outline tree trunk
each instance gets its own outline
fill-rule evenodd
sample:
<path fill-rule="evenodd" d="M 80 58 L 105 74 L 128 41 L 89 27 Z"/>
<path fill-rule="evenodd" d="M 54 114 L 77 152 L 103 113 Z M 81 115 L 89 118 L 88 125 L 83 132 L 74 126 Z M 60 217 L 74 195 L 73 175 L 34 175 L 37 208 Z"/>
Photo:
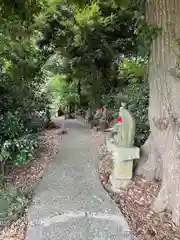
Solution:
<path fill-rule="evenodd" d="M 151 132 L 149 139 L 142 149 L 144 160 L 148 155 L 148 160 L 140 161 L 140 164 L 137 169 L 137 173 L 148 177 L 152 179 L 158 178 L 162 178 L 162 183 L 160 191 L 153 205 L 154 209 L 157 211 L 162 211 L 166 209 L 170 210 L 172 213 L 172 218 L 175 223 L 179 225 L 180 215 L 180 130 L 180 80 L 178 77 L 177 65 L 179 50 L 177 43 L 177 39 L 180 35 L 180 0 L 149 0 L 147 8 L 147 20 L 152 24 L 159 27 L 162 27 L 162 32 L 157 38 L 153 40 L 150 57 L 149 68 L 149 75 L 148 77 L 150 89 L 149 108 L 149 120 Z"/>

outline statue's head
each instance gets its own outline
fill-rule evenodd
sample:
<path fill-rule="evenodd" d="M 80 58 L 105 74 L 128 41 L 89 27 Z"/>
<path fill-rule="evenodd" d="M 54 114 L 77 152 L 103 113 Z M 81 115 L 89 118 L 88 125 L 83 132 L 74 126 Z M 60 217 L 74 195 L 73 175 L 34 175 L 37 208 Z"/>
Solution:
<path fill-rule="evenodd" d="M 126 108 L 126 103 L 122 102 L 121 105 L 121 107 L 119 109 L 119 115 L 121 111 L 121 110 Z"/>
<path fill-rule="evenodd" d="M 122 108 L 125 108 L 126 107 L 126 103 L 122 102 L 121 105 Z"/>

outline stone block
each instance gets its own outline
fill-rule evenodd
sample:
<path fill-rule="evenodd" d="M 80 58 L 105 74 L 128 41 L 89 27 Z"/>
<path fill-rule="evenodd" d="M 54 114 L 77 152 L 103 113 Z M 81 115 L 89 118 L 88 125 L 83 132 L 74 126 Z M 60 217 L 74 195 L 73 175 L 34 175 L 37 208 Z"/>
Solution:
<path fill-rule="evenodd" d="M 114 159 L 114 163 L 113 176 L 115 179 L 131 179 L 132 177 L 133 164 L 133 160 L 125 161 L 119 161 L 116 159 Z"/>
<path fill-rule="evenodd" d="M 108 152 L 109 150 L 112 154 L 113 160 L 113 165 L 114 165 L 112 173 L 112 181 L 114 182 L 113 185 L 122 185 L 121 180 L 130 180 L 132 179 L 133 169 L 133 160 L 135 159 L 139 159 L 140 153 L 140 149 L 136 147 L 119 147 L 117 146 L 107 138 L 106 141 Z"/>
<path fill-rule="evenodd" d="M 116 192 L 120 192 L 120 188 L 125 188 L 130 184 L 132 183 L 132 180 L 126 179 L 121 180 L 123 179 L 117 179 L 113 178 L 112 174 L 110 177 L 110 182 L 112 186 L 112 188 L 111 186 L 112 191 Z"/>
<path fill-rule="evenodd" d="M 114 159 L 116 159 L 118 161 L 126 161 L 136 159 L 138 159 L 140 155 L 140 149 L 136 147 L 119 147 L 117 146 L 107 138 L 106 139 L 106 143 L 108 151 L 112 153 Z"/>

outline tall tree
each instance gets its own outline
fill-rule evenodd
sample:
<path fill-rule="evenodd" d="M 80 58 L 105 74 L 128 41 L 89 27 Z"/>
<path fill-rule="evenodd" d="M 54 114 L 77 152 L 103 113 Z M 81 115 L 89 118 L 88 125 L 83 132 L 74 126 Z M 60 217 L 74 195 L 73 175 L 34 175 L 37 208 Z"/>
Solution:
<path fill-rule="evenodd" d="M 46 50 L 48 45 L 53 46 L 56 51 L 60 51 L 61 55 L 69 61 L 71 68 L 71 73 L 72 77 L 81 79 L 81 87 L 85 81 L 85 83 L 91 93 L 91 99 L 94 106 L 100 103 L 102 93 L 108 93 L 112 87 L 112 86 L 117 85 L 118 80 L 117 77 L 117 65 L 119 54 L 131 54 L 135 49 L 135 36 L 133 26 L 134 22 L 133 17 L 133 12 L 125 9 L 120 8 L 101 1 L 89 3 L 84 7 L 73 4 L 69 5 L 64 1 L 63 5 L 58 6 L 56 11 L 50 16 L 48 16 L 48 24 L 44 31 L 44 38 L 39 43 L 42 48 Z"/>
<path fill-rule="evenodd" d="M 179 50 L 178 39 L 180 35 L 180 1 L 176 0 L 152 0 L 147 2 L 146 9 L 146 16 L 149 23 L 162 28 L 162 31 L 152 43 L 149 61 L 149 73 L 148 77 L 150 89 L 149 106 L 149 120 L 151 133 L 148 140 L 142 150 L 146 159 L 141 163 L 137 171 L 150 179 L 161 178 L 162 182 L 161 188 L 157 197 L 154 203 L 154 209 L 157 211 L 162 211 L 166 209 L 170 210 L 172 213 L 172 218 L 176 224 L 179 224 L 180 216 L 180 110 L 180 83 L 178 73 Z"/>

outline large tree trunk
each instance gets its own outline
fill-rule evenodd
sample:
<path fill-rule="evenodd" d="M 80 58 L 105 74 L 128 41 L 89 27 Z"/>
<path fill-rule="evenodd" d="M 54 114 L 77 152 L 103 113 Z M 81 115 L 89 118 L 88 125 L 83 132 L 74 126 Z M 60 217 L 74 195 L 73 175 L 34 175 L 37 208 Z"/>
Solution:
<path fill-rule="evenodd" d="M 180 0 L 149 0 L 147 8 L 147 18 L 150 23 L 159 27 L 162 27 L 162 33 L 153 41 L 151 50 L 149 66 L 149 82 L 150 88 L 149 111 L 149 120 L 151 132 L 150 136 L 142 151 L 144 158 L 148 157 L 147 161 L 142 161 L 138 167 L 137 172 L 152 179 L 155 178 L 162 178 L 162 183 L 160 191 L 153 205 L 154 209 L 157 211 L 162 211 L 166 209 L 172 211 L 172 217 L 175 223 L 179 225 L 180 215 L 180 129 L 180 80 L 178 77 L 177 65 L 179 50 L 177 43 L 177 39 L 180 35 Z"/>

